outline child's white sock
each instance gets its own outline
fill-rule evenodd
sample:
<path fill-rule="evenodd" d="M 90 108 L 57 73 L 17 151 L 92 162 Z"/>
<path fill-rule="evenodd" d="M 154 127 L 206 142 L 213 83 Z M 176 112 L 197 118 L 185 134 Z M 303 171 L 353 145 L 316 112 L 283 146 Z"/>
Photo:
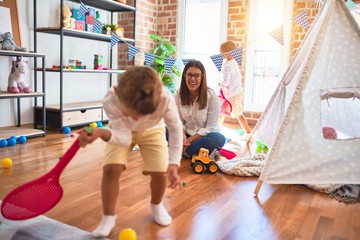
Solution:
<path fill-rule="evenodd" d="M 101 221 L 97 227 L 92 233 L 93 236 L 96 237 L 104 237 L 108 236 L 115 225 L 116 219 L 116 215 L 104 215 Z"/>
<path fill-rule="evenodd" d="M 151 208 L 153 216 L 155 220 L 159 225 L 166 226 L 171 224 L 172 220 L 171 216 L 170 216 L 165 208 L 164 209 L 163 203 L 157 204 L 152 204 L 151 202 Z"/>

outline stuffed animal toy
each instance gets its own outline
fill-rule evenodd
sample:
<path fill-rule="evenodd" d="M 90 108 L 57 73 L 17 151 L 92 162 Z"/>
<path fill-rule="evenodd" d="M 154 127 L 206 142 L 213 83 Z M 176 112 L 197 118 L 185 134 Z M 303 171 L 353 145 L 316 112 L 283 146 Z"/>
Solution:
<path fill-rule="evenodd" d="M 26 48 L 23 48 L 16 45 L 15 43 L 11 32 L 5 32 L 4 34 L 0 34 L 0 50 L 17 51 L 21 51 L 25 52 L 27 51 Z"/>
<path fill-rule="evenodd" d="M 24 75 L 27 71 L 27 63 L 29 63 L 21 58 L 17 58 L 17 60 L 13 60 L 12 62 L 12 66 L 11 71 L 8 78 L 8 84 L 7 91 L 11 93 L 17 93 L 21 92 L 28 93 L 32 92 L 32 88 L 25 83 L 24 80 Z"/>
<path fill-rule="evenodd" d="M 68 6 L 64 3 L 63 4 L 63 18 L 62 20 L 63 24 L 63 28 L 67 29 L 71 29 L 75 28 L 75 19 L 71 17 L 72 15 L 72 14 Z M 60 16 L 60 7 L 59 9 L 59 18 Z"/>

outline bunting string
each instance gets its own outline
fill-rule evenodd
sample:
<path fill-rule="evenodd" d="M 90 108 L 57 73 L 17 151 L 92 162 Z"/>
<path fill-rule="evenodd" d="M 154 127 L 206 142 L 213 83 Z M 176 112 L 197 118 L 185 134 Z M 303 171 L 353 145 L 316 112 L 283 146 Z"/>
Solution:
<path fill-rule="evenodd" d="M 130 61 L 134 58 L 135 54 L 141 50 L 129 44 L 113 32 L 111 32 L 110 39 L 110 47 L 112 48 L 121 41 L 128 45 L 128 60 Z M 292 20 L 307 30 L 309 28 L 308 17 L 306 9 L 299 14 L 291 19 Z M 269 35 L 275 39 L 279 44 L 284 45 L 284 31 L 283 25 L 267 33 Z M 242 63 L 242 59 L 243 51 L 242 47 L 234 50 L 229 52 L 229 53 L 236 61 L 240 66 Z M 224 58 L 222 54 L 209 56 L 218 70 L 221 71 L 222 63 Z M 164 58 L 165 66 L 168 73 L 172 73 L 172 68 L 176 60 L 171 58 Z M 151 65 L 156 57 L 156 55 L 146 52 L 145 53 L 145 64 L 149 66 Z M 98 19 L 94 19 L 94 23 L 93 27 L 92 32 L 95 32 L 102 28 L 104 24 Z M 78 12 L 78 16 L 80 17 L 85 14 L 89 11 L 85 5 L 80 1 L 80 7 Z M 351 9 L 357 5 L 351 0 L 347 0 L 346 5 Z M 182 62 L 185 66 L 191 59 L 182 59 Z M 321 0 L 316 1 L 321 2 Z"/>

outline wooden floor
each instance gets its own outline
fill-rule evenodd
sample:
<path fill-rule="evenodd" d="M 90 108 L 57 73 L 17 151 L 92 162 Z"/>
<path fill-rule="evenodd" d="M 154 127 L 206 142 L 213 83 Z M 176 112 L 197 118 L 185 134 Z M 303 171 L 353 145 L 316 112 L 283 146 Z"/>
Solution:
<path fill-rule="evenodd" d="M 109 237 L 117 240 L 119 232 L 125 228 L 132 228 L 137 232 L 138 240 L 150 240 L 154 239 L 171 240 L 177 240 L 188 239 L 192 240 L 249 239 L 324 239 L 341 240 L 360 239 L 360 204 L 346 205 L 329 198 L 325 195 L 311 190 L 291 185 L 273 185 L 263 184 L 257 199 L 252 195 L 257 182 L 257 177 L 239 177 L 226 175 L 222 173 L 196 175 L 190 167 L 189 159 L 181 162 L 180 175 L 183 181 L 187 183 L 183 189 L 173 190 L 167 190 L 164 200 L 165 205 L 173 218 L 173 223 L 167 227 L 161 227 L 155 224 L 150 214 L 149 199 L 149 177 L 142 175 L 142 164 L 139 151 L 133 151 L 127 170 L 123 173 L 120 183 L 121 187 L 117 207 L 117 219 L 116 226 Z M 100 184 L 102 172 L 101 165 L 104 143 L 99 140 L 86 148 L 81 149 L 62 174 L 61 181 L 64 191 L 64 197 L 57 206 L 44 215 L 51 218 L 87 231 L 92 231 L 98 223 L 102 215 L 100 192 Z M 0 158 L 9 157 L 13 160 L 13 166 L 9 169 L 1 169 L 0 180 L 0 199 L 17 186 L 41 176 L 55 165 L 61 155 L 74 141 L 73 137 L 55 132 L 48 132 L 48 136 L 29 139 L 27 143 L 10 147 L 0 148 Z"/>

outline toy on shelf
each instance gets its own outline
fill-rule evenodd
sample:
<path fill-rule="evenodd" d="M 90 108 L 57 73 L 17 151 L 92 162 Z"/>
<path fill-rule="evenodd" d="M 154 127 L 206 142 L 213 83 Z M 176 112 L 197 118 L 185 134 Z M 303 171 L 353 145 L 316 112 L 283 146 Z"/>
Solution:
<path fill-rule="evenodd" d="M 215 161 L 215 159 L 209 156 L 209 150 L 204 148 L 200 148 L 198 155 L 193 155 L 191 161 L 191 166 L 195 172 L 195 173 L 200 174 L 204 172 L 205 171 L 205 167 L 210 173 L 215 173 L 218 171 L 218 167 Z"/>
<path fill-rule="evenodd" d="M 2 34 L 0 34 L 0 50 L 16 51 L 20 51 L 25 52 L 28 50 L 25 48 L 23 48 L 16 45 L 11 32 L 6 32 Z"/>
<path fill-rule="evenodd" d="M 116 26 L 114 30 L 114 33 L 121 38 L 125 37 L 124 36 L 124 28 L 122 27 Z"/>
<path fill-rule="evenodd" d="M 86 69 L 86 65 L 83 65 L 81 61 L 79 60 L 75 60 L 71 59 L 68 61 L 69 65 L 63 65 L 63 68 L 66 69 Z M 58 65 L 53 65 L 52 68 L 55 69 L 60 69 L 60 66 Z"/>
<path fill-rule="evenodd" d="M 264 154 L 268 153 L 269 149 L 268 146 L 267 146 L 259 141 L 258 139 L 256 142 L 257 147 L 256 148 L 256 153 L 266 153 Z"/>
<path fill-rule="evenodd" d="M 64 2 L 63 4 L 63 19 L 62 17 L 63 28 L 68 29 L 74 29 L 75 27 L 75 20 L 72 16 L 72 13 L 68 7 Z M 59 20 L 60 18 L 60 13 L 61 9 L 59 7 Z"/>
<path fill-rule="evenodd" d="M 11 71 L 8 78 L 8 84 L 7 91 L 11 93 L 19 93 L 21 92 L 28 93 L 32 92 L 32 88 L 25 83 L 24 79 L 24 75 L 27 71 L 27 61 L 23 60 L 22 57 L 18 57 L 17 60 L 13 60 L 12 62 L 12 66 Z"/>
<path fill-rule="evenodd" d="M 94 54 L 94 69 L 100 70 L 103 69 L 103 64 L 102 66 L 103 60 L 103 56 L 98 54 Z"/>

